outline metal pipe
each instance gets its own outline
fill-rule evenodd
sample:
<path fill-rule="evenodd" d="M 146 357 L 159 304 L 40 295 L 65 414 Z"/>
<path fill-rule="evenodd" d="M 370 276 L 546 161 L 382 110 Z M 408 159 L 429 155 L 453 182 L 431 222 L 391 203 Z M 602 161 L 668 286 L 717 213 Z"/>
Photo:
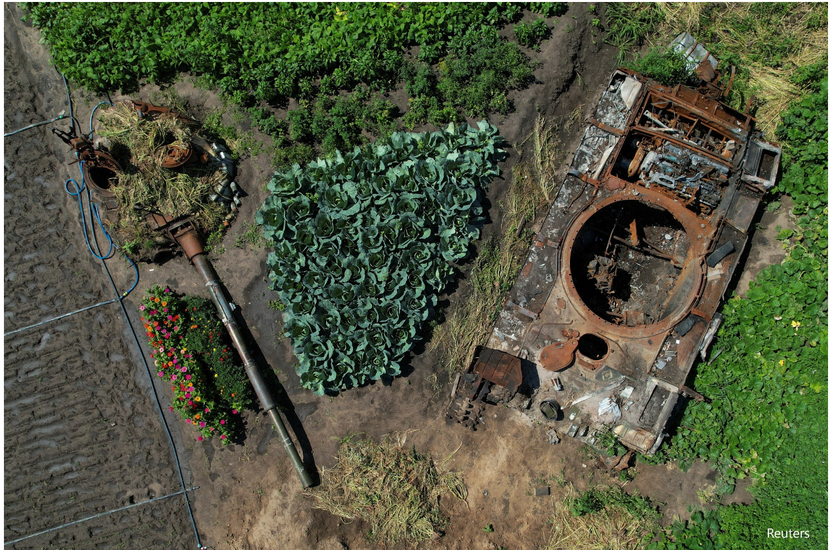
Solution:
<path fill-rule="evenodd" d="M 256 362 L 250 352 L 232 312 L 231 306 L 227 300 L 220 286 L 220 281 L 211 263 L 202 253 L 191 258 L 193 264 L 205 280 L 212 299 L 231 338 L 233 344 L 242 359 L 246 373 L 264 410 L 269 414 L 292 464 L 297 472 L 304 488 L 310 487 L 313 483 L 310 475 L 307 471 L 286 428 L 282 419 L 276 410 L 276 403 L 267 387 Z"/>
<path fill-rule="evenodd" d="M 243 337 L 233 314 L 234 307 L 227 300 L 221 286 L 220 280 L 211 263 L 205 256 L 201 239 L 192 227 L 174 236 L 174 240 L 184 249 L 185 253 L 205 281 L 213 302 L 231 338 L 233 344 L 243 362 L 246 373 L 263 408 L 270 416 L 291 462 L 300 478 L 303 488 L 311 487 L 313 482 L 301 459 L 280 415 L 277 410 L 277 406 Z"/>

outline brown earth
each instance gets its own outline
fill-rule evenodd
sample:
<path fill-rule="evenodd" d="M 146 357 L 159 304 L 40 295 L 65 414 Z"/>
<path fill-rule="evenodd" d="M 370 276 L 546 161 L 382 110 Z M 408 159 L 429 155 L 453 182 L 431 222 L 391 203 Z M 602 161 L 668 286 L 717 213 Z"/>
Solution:
<path fill-rule="evenodd" d="M 550 519 L 565 492 L 552 478 L 562 475 L 579 489 L 617 482 L 595 467 L 590 452 L 567 437 L 557 446 L 548 445 L 544 427 L 524 425 L 503 408 L 487 408 L 483 428 L 473 433 L 443 419 L 450 391 L 449 377 L 432 354 L 421 349 L 412 354 L 409 372 L 387 385 L 377 383 L 326 398 L 300 388 L 289 343 L 280 336 L 280 315 L 266 304 L 275 297 L 266 285 L 266 249 L 235 244 L 266 195 L 264 185 L 272 172 L 265 154 L 240 163 L 237 182 L 248 195 L 224 242 L 225 252 L 211 256 L 255 343 L 263 366 L 275 370 L 284 390 L 281 400 L 307 465 L 317 469 L 334 467 L 339 439 L 357 433 L 376 438 L 403 431 L 407 442 L 451 469 L 462 472 L 469 491 L 467 502 L 445 502 L 450 522 L 444 537 L 422 547 L 454 549 L 537 548 L 548 538 Z M 139 352 L 135 347 L 116 303 L 4 338 L 5 540 L 9 540 L 182 489 Z M 262 411 L 245 413 L 247 431 L 241 444 L 223 447 L 216 441 L 196 442 L 194 432 L 164 408 L 183 465 L 186 485 L 198 487 L 191 495 L 196 527 L 204 545 L 218 549 L 372 549 L 364 537 L 368 527 L 360 521 L 348 522 L 317 509 L 302 487 Z M 76 175 L 69 149 L 43 127 L 5 139 L 5 333 L 114 297 L 99 262 L 88 254 L 79 223 L 76 200 L 65 192 L 61 182 Z M 538 113 L 559 125 L 562 157 L 576 145 L 585 121 L 615 68 L 616 49 L 603 44 L 585 4 L 576 4 L 555 24 L 552 38 L 529 56 L 544 61 L 531 88 L 510 94 L 517 112 L 489 117 L 511 144 L 520 144 L 529 136 Z M 180 548 L 196 545 L 181 495 L 38 536 L 11 548 Z M 5 132 L 54 116 L 67 105 L 64 89 L 35 30 L 19 21 L 20 11 L 12 4 L 5 4 Z M 637 465 L 638 476 L 627 485 L 658 502 L 665 519 L 688 517 L 687 506 L 700 503 L 697 492 L 712 485 L 715 477 L 706 464 L 698 463 L 685 473 L 672 466 Z M 205 295 L 204 283 L 180 256 L 160 266 L 141 264 L 138 288 L 124 301 L 133 327 L 141 329 L 137 306 L 144 291 L 155 284 L 167 284 L 181 292 Z M 773 223 L 763 219 L 746 258 L 752 273 L 781 255 Z M 502 173 L 487 192 L 493 223 L 485 227 L 485 236 L 500 233 L 499 200 L 504 197 L 520 153 L 512 148 Z M 184 79 L 173 87 L 199 118 L 221 105 L 218 98 Z M 107 262 L 121 293 L 132 285 L 134 273 L 122 260 Z M 76 115 L 84 126 L 97 99 L 74 90 Z M 464 282 L 448 300 L 450 311 L 466 294 Z M 134 97 L 148 102 L 159 87 L 146 86 Z M 552 487 L 552 497 L 530 496 L 541 485 Z M 730 501 L 751 500 L 743 485 Z M 165 406 L 164 388 L 155 387 Z M 564 130 L 574 112 L 577 122 Z M 778 214 L 786 222 L 786 205 Z"/>

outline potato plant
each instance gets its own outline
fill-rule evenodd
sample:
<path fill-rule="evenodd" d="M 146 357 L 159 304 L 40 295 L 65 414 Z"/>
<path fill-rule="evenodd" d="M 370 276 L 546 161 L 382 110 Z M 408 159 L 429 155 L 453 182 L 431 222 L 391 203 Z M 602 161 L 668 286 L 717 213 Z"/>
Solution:
<path fill-rule="evenodd" d="M 302 385 L 318 394 L 337 391 L 400 373 L 400 362 L 419 335 L 422 323 L 428 320 L 454 272 L 452 264 L 467 257 L 471 240 L 478 239 L 483 212 L 478 195 L 500 171 L 496 164 L 504 157 L 504 141 L 495 128 L 483 120 L 475 130 L 465 124 L 426 134 L 394 133 L 388 139 L 332 157 L 277 172 L 267 186 L 271 193 L 256 216 L 265 236 L 275 246 L 268 258 L 270 284 L 284 305 L 284 332 L 290 340 L 299 361 L 297 369 Z"/>

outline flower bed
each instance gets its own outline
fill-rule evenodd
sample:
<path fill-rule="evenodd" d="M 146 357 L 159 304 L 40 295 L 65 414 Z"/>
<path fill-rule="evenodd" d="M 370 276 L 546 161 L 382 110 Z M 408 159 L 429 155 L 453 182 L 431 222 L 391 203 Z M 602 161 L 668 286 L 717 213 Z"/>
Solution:
<path fill-rule="evenodd" d="M 217 434 L 226 445 L 234 433 L 242 427 L 237 413 L 252 403 L 250 385 L 210 300 L 193 296 L 178 296 L 169 288 L 154 286 L 147 293 L 140 307 L 153 361 L 159 377 L 171 383 L 173 398 L 170 411 L 176 410 L 199 432 L 198 441 Z"/>

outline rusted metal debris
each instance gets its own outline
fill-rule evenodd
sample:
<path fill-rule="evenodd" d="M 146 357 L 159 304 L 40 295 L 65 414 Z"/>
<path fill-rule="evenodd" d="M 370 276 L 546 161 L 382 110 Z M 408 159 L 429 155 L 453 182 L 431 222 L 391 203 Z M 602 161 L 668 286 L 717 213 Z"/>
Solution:
<path fill-rule="evenodd" d="M 779 145 L 764 141 L 752 117 L 722 104 L 719 85 L 729 78 L 705 50 L 693 41 L 687 44 L 692 65 L 707 82 L 700 88 L 668 87 L 625 69 L 615 71 L 574 154 L 572 164 L 537 235 L 486 346 L 526 360 L 539 380 L 528 399 L 510 401 L 508 405 L 535 422 L 549 423 L 541 405 L 555 396 L 554 383 L 572 398 L 563 406 L 564 432 L 583 441 L 594 441 L 598 429 L 609 430 L 627 448 L 652 455 L 663 441 L 668 423 L 680 401 L 688 396 L 701 400 L 688 376 L 698 355 L 704 356 L 720 322 L 717 310 L 748 240 L 751 222 L 764 194 L 776 181 L 781 152 Z M 615 404 L 613 414 L 600 414 L 602 402 Z"/>
<path fill-rule="evenodd" d="M 178 119 L 188 124 L 198 124 L 198 122 L 172 110 L 168 108 L 147 103 L 135 100 L 129 100 L 130 103 L 142 117 L 146 116 L 153 117 L 165 117 Z"/>
<path fill-rule="evenodd" d="M 485 403 L 506 403 L 515 397 L 523 382 L 521 359 L 500 351 L 479 346 L 475 350 L 473 360 L 465 373 L 457 381 L 460 385 L 455 392 L 447 411 L 447 417 L 469 428 L 475 429 L 479 422 Z"/>

